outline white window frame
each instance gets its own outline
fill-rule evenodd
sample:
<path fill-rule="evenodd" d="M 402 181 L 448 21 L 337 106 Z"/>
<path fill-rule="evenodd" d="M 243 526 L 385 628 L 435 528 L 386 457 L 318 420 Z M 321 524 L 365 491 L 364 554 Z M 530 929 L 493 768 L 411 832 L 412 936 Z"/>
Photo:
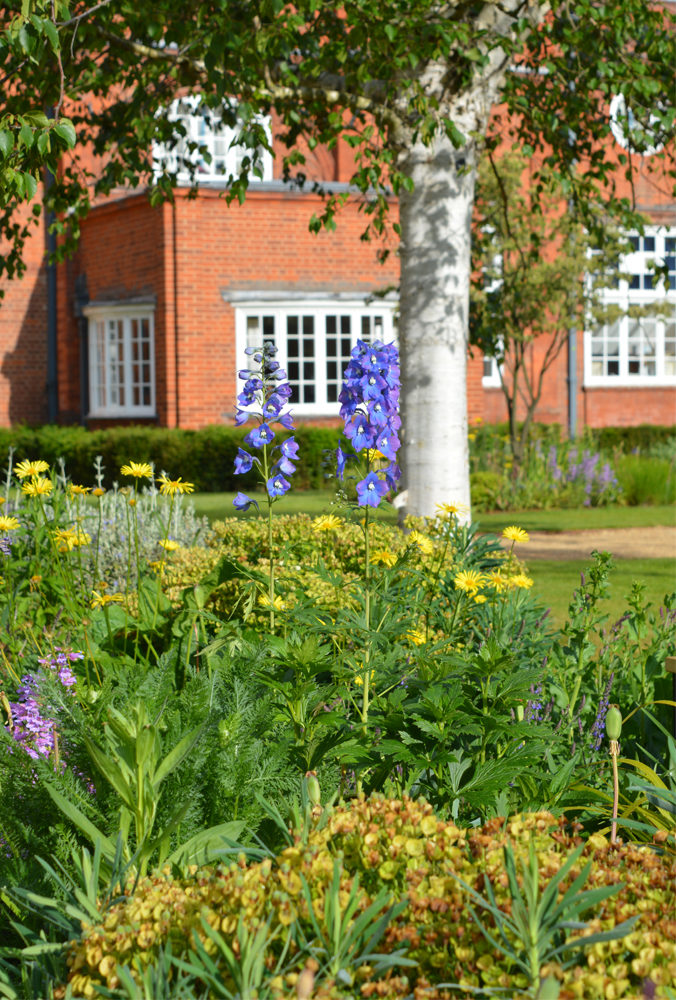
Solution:
<path fill-rule="evenodd" d="M 495 357 L 490 355 L 484 354 L 482 358 L 483 365 L 482 384 L 483 388 L 502 388 L 502 384 L 500 374 L 500 370 L 501 366 Z M 489 369 L 487 374 L 487 368 Z"/>
<path fill-rule="evenodd" d="M 154 306 L 149 304 L 137 305 L 106 304 L 85 307 L 83 313 L 88 319 L 89 381 L 89 418 L 156 417 L 155 353 L 154 330 Z M 150 357 L 133 359 L 134 323 L 148 323 L 148 339 Z M 108 349 L 110 345 L 109 339 L 114 329 L 108 324 L 116 324 L 122 340 L 122 362 L 114 359 Z M 149 389 L 149 403 L 133 403 L 133 393 L 136 387 L 142 395 L 144 387 Z M 147 380 L 143 371 L 134 373 L 134 364 L 148 367 Z M 119 387 L 124 389 L 124 401 L 119 403 Z M 121 370 L 121 378 L 117 378 L 113 368 L 117 365 Z"/>
<path fill-rule="evenodd" d="M 299 317 L 299 325 L 302 330 L 302 317 L 313 317 L 314 358 L 308 360 L 315 365 L 314 380 L 308 377 L 307 381 L 315 386 L 315 402 L 290 401 L 289 408 L 300 417 L 339 416 L 340 402 L 329 399 L 329 382 L 333 385 L 333 395 L 337 396 L 341 388 L 344 368 L 349 358 L 337 342 L 336 377 L 329 377 L 328 363 L 335 359 L 326 351 L 329 338 L 350 340 L 350 350 L 363 335 L 362 319 L 367 319 L 373 335 L 386 343 L 396 343 L 395 311 L 398 303 L 392 298 L 373 298 L 364 296 L 323 294 L 290 296 L 263 293 L 242 298 L 228 296 L 227 300 L 235 307 L 237 370 L 249 367 L 250 358 L 244 353 L 247 346 L 260 346 L 260 334 L 264 328 L 261 321 L 257 327 L 249 321 L 253 318 L 269 317 L 274 325 L 275 343 L 278 349 L 276 359 L 289 376 L 289 380 L 293 385 L 293 363 L 303 364 L 303 358 L 291 357 L 288 348 L 290 338 L 287 322 L 290 317 Z M 349 317 L 350 331 L 341 332 L 340 318 L 336 323 L 336 334 L 327 333 L 327 321 L 329 317 Z M 243 382 L 236 380 L 236 395 L 242 390 Z"/>
<path fill-rule="evenodd" d="M 675 387 L 676 383 L 675 360 L 673 354 L 673 346 L 676 335 L 676 288 L 666 288 L 663 282 L 652 288 L 647 287 L 649 271 L 647 266 L 650 261 L 662 263 L 668 258 L 672 261 L 676 256 L 676 228 L 647 227 L 642 235 L 635 234 L 633 238 L 641 240 L 639 248 L 624 256 L 618 269 L 625 277 L 618 281 L 618 287 L 603 289 L 602 302 L 608 305 L 618 305 L 624 312 L 614 324 L 607 324 L 596 329 L 586 329 L 584 336 L 584 385 L 590 387 Z M 633 337 L 642 340 L 641 328 L 655 338 L 655 374 L 647 374 L 644 370 L 646 356 L 630 354 Z M 632 318 L 625 313 L 630 306 L 644 306 L 665 302 L 673 306 L 673 312 L 665 317 L 660 315 Z M 601 358 L 617 360 L 618 374 L 594 373 Z M 646 250 L 642 241 L 646 238 L 654 240 L 654 250 Z M 617 339 L 619 353 L 610 355 L 607 349 Z M 676 284 L 676 269 L 670 268 L 671 284 Z M 640 371 L 636 372 L 630 370 L 638 359 Z M 604 353 L 597 351 L 600 345 Z M 631 288 L 632 283 L 640 286 Z"/>
<path fill-rule="evenodd" d="M 188 186 L 204 184 L 225 186 L 231 177 L 239 177 L 243 158 L 252 156 L 253 150 L 237 144 L 239 129 L 221 124 L 212 129 L 209 118 L 215 116 L 214 110 L 203 104 L 200 95 L 193 94 L 177 98 L 171 103 L 167 117 L 170 121 L 182 123 L 186 130 L 186 136 L 179 138 L 177 144 L 169 148 L 160 143 L 153 143 L 152 156 L 155 176 L 160 175 L 165 169 L 170 173 L 176 172 L 178 186 Z M 273 155 L 264 147 L 260 152 L 259 165 L 262 170 L 262 177 L 250 171 L 248 180 L 252 184 L 273 181 Z M 256 121 L 264 126 L 269 141 L 272 141 L 270 117 L 257 116 Z M 207 161 L 199 149 L 190 150 L 185 148 L 189 142 L 198 143 L 211 154 L 211 163 Z M 190 169 L 181 167 L 181 162 L 196 168 L 193 176 Z"/>

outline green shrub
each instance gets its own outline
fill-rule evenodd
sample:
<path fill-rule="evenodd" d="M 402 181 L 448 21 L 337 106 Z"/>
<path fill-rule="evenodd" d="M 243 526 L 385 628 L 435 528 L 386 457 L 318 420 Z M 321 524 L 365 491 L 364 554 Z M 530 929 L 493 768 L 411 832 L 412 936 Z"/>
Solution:
<path fill-rule="evenodd" d="M 662 504 L 667 505 L 676 502 L 676 459 L 669 460 L 639 455 L 622 455 L 616 462 L 615 468 L 621 489 L 621 495 L 624 502 L 631 506 L 646 504 Z"/>
<path fill-rule="evenodd" d="M 120 466 L 130 460 L 153 463 L 157 473 L 164 471 L 194 484 L 198 492 L 214 492 L 252 489 L 256 483 L 255 472 L 240 477 L 234 475 L 234 460 L 247 429 L 213 425 L 199 430 L 169 429 L 136 425 L 91 431 L 81 427 L 56 427 L 0 429 L 0 461 L 7 462 L 10 447 L 14 447 L 14 462 L 41 457 L 55 468 L 59 459 L 63 459 L 67 473 L 74 483 L 92 484 L 95 456 L 101 455 L 104 472 L 104 486 L 109 488 L 119 477 Z M 326 481 L 325 451 L 337 449 L 339 431 L 333 428 L 300 426 L 294 433 L 300 446 L 298 466 L 293 485 L 305 489 L 323 487 Z"/>
<path fill-rule="evenodd" d="M 98 925 L 84 927 L 81 939 L 70 946 L 68 982 L 75 997 L 100 995 L 101 987 L 116 990 L 120 983 L 117 965 L 134 970 L 135 977 L 158 960 L 169 942 L 175 959 L 187 958 L 197 935 L 210 962 L 218 964 L 226 984 L 230 979 L 214 930 L 230 942 L 268 926 L 264 964 L 270 969 L 287 945 L 291 967 L 266 975 L 271 997 L 290 997 L 309 954 L 301 945 L 317 935 L 309 905 L 320 923 L 327 908 L 335 871 L 340 871 L 340 899 L 344 907 L 357 878 L 361 913 L 386 890 L 407 906 L 390 914 L 377 950 L 387 954 L 403 948 L 412 965 L 376 986 L 373 963 L 351 969 L 354 978 L 326 976 L 316 984 L 312 997 L 408 997 L 413 993 L 434 1000 L 449 996 L 441 984 L 459 983 L 455 997 L 486 996 L 497 987 L 514 997 L 534 984 L 485 938 L 472 918 L 467 885 L 483 895 L 490 880 L 498 908 L 509 914 L 513 902 L 504 868 L 504 847 L 511 846 L 520 882 L 533 845 L 541 891 L 581 844 L 574 828 L 544 812 L 492 820 L 481 828 L 463 829 L 437 818 L 425 800 L 372 798 L 323 812 L 317 807 L 312 828 L 296 829 L 294 842 L 275 858 L 248 865 L 243 858 L 229 867 L 192 869 L 188 878 L 175 878 L 167 871 L 143 880 L 106 911 Z M 649 978 L 658 997 L 667 997 L 666 987 L 676 978 L 676 928 L 670 915 L 675 863 L 646 847 L 609 844 L 603 836 L 591 836 L 559 887 L 559 899 L 590 862 L 588 883 L 597 890 L 616 886 L 616 893 L 597 892 L 595 906 L 585 914 L 586 926 L 566 931 L 562 915 L 556 938 L 558 944 L 575 937 L 611 930 L 630 918 L 637 918 L 630 934 L 591 944 L 575 963 L 564 963 L 565 952 L 541 965 L 540 976 L 557 980 L 560 1000 L 636 998 Z M 493 917 L 481 916 L 489 930 Z"/>

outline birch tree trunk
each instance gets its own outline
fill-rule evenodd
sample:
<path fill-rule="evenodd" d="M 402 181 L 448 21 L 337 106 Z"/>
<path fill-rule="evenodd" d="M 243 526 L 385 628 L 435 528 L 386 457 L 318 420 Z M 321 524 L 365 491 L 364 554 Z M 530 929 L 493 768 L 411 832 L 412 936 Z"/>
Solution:
<path fill-rule="evenodd" d="M 400 220 L 401 230 L 400 345 L 403 377 L 402 385 L 403 468 L 404 486 L 408 491 L 407 512 L 419 516 L 433 516 L 437 503 L 452 502 L 470 506 L 466 379 L 467 373 L 468 321 L 471 249 L 471 222 L 476 170 L 472 152 L 455 149 L 445 134 L 439 134 L 431 146 L 413 146 L 406 157 L 405 166 L 416 187 L 400 196 Z"/>

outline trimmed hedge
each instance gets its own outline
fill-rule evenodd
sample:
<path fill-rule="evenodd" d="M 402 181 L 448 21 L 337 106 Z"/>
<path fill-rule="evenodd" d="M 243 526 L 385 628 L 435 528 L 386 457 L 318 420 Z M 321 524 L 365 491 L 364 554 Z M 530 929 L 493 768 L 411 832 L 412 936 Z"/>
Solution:
<path fill-rule="evenodd" d="M 194 483 L 198 492 L 218 492 L 252 488 L 256 481 L 254 473 L 243 476 L 234 476 L 234 459 L 247 429 L 215 424 L 199 430 L 170 429 L 136 425 L 91 431 L 79 426 L 48 426 L 0 428 L 0 462 L 6 464 L 10 446 L 15 448 L 15 460 L 42 458 L 52 466 L 62 457 L 72 481 L 86 485 L 93 482 L 95 456 L 101 455 L 105 472 L 105 486 L 110 487 L 119 474 L 119 467 L 131 460 L 152 462 L 158 470 Z M 326 472 L 331 470 L 331 463 L 326 464 L 327 451 L 335 451 L 341 434 L 339 428 L 301 426 L 294 433 L 299 445 L 298 471 L 294 477 L 294 487 L 303 489 L 320 488 L 326 484 Z M 646 451 L 656 444 L 676 439 L 676 427 L 641 425 L 634 427 L 609 427 L 587 431 L 601 450 Z M 473 430 L 481 440 L 476 442 L 478 449 L 492 435 L 506 434 L 506 425 L 482 426 Z M 535 434 L 543 427 L 551 436 L 555 428 L 551 425 L 536 425 Z"/>
<path fill-rule="evenodd" d="M 199 430 L 170 429 L 141 426 L 117 427 L 105 430 L 89 431 L 82 427 L 62 427 L 49 425 L 37 428 L 0 428 L 0 461 L 6 466 L 10 446 L 15 447 L 14 462 L 27 458 L 42 458 L 54 468 L 59 458 L 64 460 L 67 473 L 73 482 L 89 485 L 93 482 L 95 457 L 101 454 L 105 473 L 104 485 L 109 488 L 119 476 L 120 466 L 130 461 L 154 463 L 157 472 L 165 471 L 172 477 L 181 476 L 184 480 L 194 483 L 198 492 L 215 492 L 249 489 L 257 482 L 254 472 L 244 476 L 234 476 L 234 460 L 247 429 L 215 425 Z M 323 487 L 326 481 L 326 472 L 331 470 L 331 464 L 325 465 L 327 451 L 337 449 L 340 432 L 338 428 L 301 427 L 294 432 L 299 445 L 299 463 L 293 486 L 306 489 Z"/>

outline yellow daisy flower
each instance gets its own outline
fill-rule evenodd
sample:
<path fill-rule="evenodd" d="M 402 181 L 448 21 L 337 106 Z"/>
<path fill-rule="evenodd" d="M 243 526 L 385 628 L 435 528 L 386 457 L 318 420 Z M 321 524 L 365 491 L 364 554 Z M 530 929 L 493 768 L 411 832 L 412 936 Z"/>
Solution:
<path fill-rule="evenodd" d="M 423 555 L 431 555 L 434 551 L 434 544 L 429 538 L 422 533 L 416 530 L 410 532 L 407 539 L 408 544 L 416 546 Z"/>
<path fill-rule="evenodd" d="M 86 532 L 80 530 L 75 536 L 74 543 L 75 547 L 79 547 L 87 545 L 91 543 L 91 535 Z"/>
<path fill-rule="evenodd" d="M 523 573 L 515 575 L 509 577 L 508 582 L 513 587 L 524 589 L 529 589 L 533 586 L 534 580 Z"/>
<path fill-rule="evenodd" d="M 487 599 L 485 595 L 483 594 L 477 594 L 479 593 L 475 594 L 473 599 L 475 603 L 480 604 L 485 603 Z"/>
<path fill-rule="evenodd" d="M 92 490 L 92 495 L 100 498 L 106 492 L 104 488 L 98 487 L 97 487 Z"/>
<path fill-rule="evenodd" d="M 271 602 L 268 594 L 262 593 L 264 594 L 259 595 L 257 602 L 260 607 L 267 609 L 271 608 Z M 276 595 L 272 603 L 272 606 L 275 611 L 283 611 L 285 606 L 281 596 Z"/>
<path fill-rule="evenodd" d="M 457 589 L 472 595 L 476 595 L 479 589 L 483 584 L 485 580 L 484 574 L 476 570 L 465 570 L 457 573 L 454 579 L 454 584 Z"/>
<path fill-rule="evenodd" d="M 335 515 L 331 514 L 329 515 L 323 515 L 315 518 L 312 524 L 312 530 L 318 533 L 338 530 L 343 525 L 343 521 Z"/>
<path fill-rule="evenodd" d="M 20 527 L 20 523 L 17 518 L 10 516 L 0 516 L 0 532 L 5 532 L 15 530 Z"/>
<path fill-rule="evenodd" d="M 186 494 L 193 493 L 195 488 L 194 484 L 182 481 L 181 476 L 176 480 L 171 480 L 164 475 L 159 477 L 160 487 L 160 492 L 165 495 L 173 496 L 177 493 L 182 494 Z"/>
<path fill-rule="evenodd" d="M 104 607 L 112 603 L 122 603 L 124 599 L 123 595 L 121 593 L 109 594 L 101 594 L 94 590 L 92 593 L 93 597 L 90 603 L 91 608 Z"/>
<path fill-rule="evenodd" d="M 527 531 L 515 525 L 510 525 L 512 526 L 505 527 L 502 532 L 502 537 L 515 543 L 520 542 L 524 543 L 529 541 L 529 535 Z"/>
<path fill-rule="evenodd" d="M 508 582 L 506 578 L 498 571 L 492 570 L 487 575 L 486 582 L 499 593 L 504 591 Z"/>
<path fill-rule="evenodd" d="M 85 495 L 91 492 L 91 488 L 71 483 L 68 486 L 68 492 L 71 497 L 81 495 Z"/>
<path fill-rule="evenodd" d="M 177 550 L 180 546 L 178 542 L 174 540 L 170 539 L 163 539 L 159 541 L 159 545 L 164 548 L 167 552 L 171 552 Z"/>
<path fill-rule="evenodd" d="M 6 498 L 1 496 L 0 497 L 0 506 L 1 506 L 6 502 Z"/>
<path fill-rule="evenodd" d="M 122 475 L 129 476 L 136 478 L 152 478 L 153 474 L 151 465 L 147 463 L 142 463 L 130 462 L 130 463 L 121 467 L 120 472 Z"/>
<path fill-rule="evenodd" d="M 71 529 L 64 529 L 58 528 L 53 535 L 58 545 L 59 551 L 64 552 L 72 550 L 76 543 L 75 540 L 75 532 Z"/>
<path fill-rule="evenodd" d="M 49 465 L 43 460 L 30 460 L 26 459 L 15 466 L 15 474 L 21 479 L 25 478 L 29 476 L 38 477 L 41 473 L 45 472 L 49 469 Z"/>
<path fill-rule="evenodd" d="M 456 516 L 459 514 L 465 513 L 469 510 L 469 506 L 459 503 L 438 503 L 436 506 L 437 516 Z"/>
<path fill-rule="evenodd" d="M 43 477 L 33 476 L 30 482 L 24 482 L 22 486 L 22 491 L 25 495 L 36 496 L 48 496 L 53 490 L 53 484 L 51 480 Z"/>
<path fill-rule="evenodd" d="M 371 553 L 370 561 L 374 564 L 382 564 L 388 567 L 391 567 L 395 565 L 397 561 L 396 555 L 388 550 L 384 549 L 379 549 Z"/>
<path fill-rule="evenodd" d="M 389 461 L 386 457 L 382 452 L 375 448 L 366 449 L 366 455 L 369 462 L 380 461 Z"/>
<path fill-rule="evenodd" d="M 411 628 L 406 633 L 405 638 L 414 645 L 418 646 L 425 644 L 426 640 L 424 630 L 417 628 Z"/>

